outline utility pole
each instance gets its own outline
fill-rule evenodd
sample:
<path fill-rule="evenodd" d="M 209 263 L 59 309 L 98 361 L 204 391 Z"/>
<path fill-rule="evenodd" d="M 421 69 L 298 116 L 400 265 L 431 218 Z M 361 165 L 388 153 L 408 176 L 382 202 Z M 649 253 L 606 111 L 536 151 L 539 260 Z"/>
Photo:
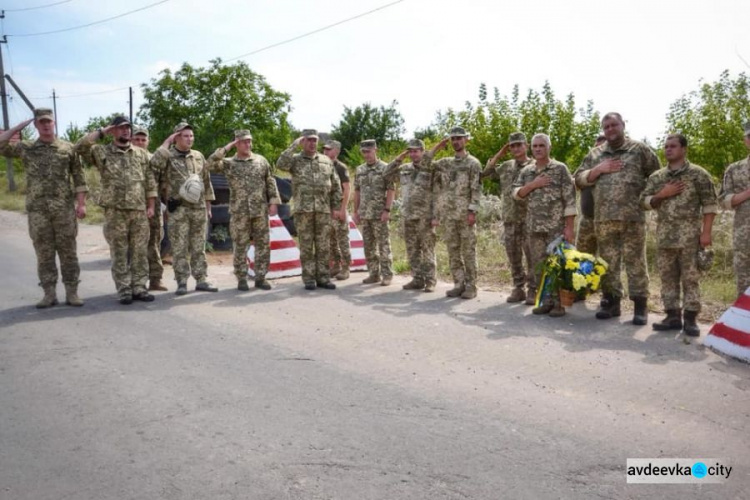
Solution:
<path fill-rule="evenodd" d="M 9 130 L 9 124 L 8 109 L 7 94 L 5 82 L 5 78 L 1 75 L 5 75 L 2 56 L 2 47 L 0 44 L 0 99 L 2 103 L 3 130 Z M 6 158 L 6 169 L 8 184 L 8 188 L 10 192 L 16 192 L 16 187 L 14 179 L 13 162 L 11 158 Z M 7 44 L 7 37 L 4 35 L 0 43 L 1 44 Z M 4 19 L 4 10 L 0 14 L 0 19 Z"/>
<path fill-rule="evenodd" d="M 31 102 L 16 83 L 11 76 L 6 74 L 5 77 L 18 94 L 33 113 L 35 108 Z"/>
<path fill-rule="evenodd" d="M 131 125 L 133 122 L 133 92 L 132 87 L 133 86 L 129 87 L 129 118 Z"/>
<path fill-rule="evenodd" d="M 55 134 L 57 137 L 58 133 L 58 125 L 57 125 L 59 120 L 58 117 L 56 105 L 56 95 L 54 87 L 52 90 L 53 107 L 53 111 L 55 119 Z"/>

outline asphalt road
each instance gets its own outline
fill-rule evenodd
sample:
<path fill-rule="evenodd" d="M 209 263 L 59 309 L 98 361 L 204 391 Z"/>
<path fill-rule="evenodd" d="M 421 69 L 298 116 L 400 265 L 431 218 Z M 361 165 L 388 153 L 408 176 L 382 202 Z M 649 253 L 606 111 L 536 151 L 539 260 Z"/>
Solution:
<path fill-rule="evenodd" d="M 445 282 L 432 294 L 401 291 L 402 277 L 389 287 L 361 285 L 358 273 L 336 291 L 305 292 L 298 277 L 277 281 L 272 292 L 236 292 L 230 267 L 216 265 L 208 270 L 221 289 L 217 294 L 159 294 L 154 303 L 122 306 L 117 303 L 101 227 L 81 225 L 79 237 L 84 308 L 62 306 L 40 311 L 32 307 L 42 292 L 36 285 L 35 262 L 23 215 L 0 212 L 0 487 L 0 499 L 335 499 L 750 498 L 750 367 L 692 343 L 620 321 L 595 321 L 590 307 L 579 303 L 562 319 L 532 316 L 528 308 L 504 304 L 505 294 L 483 291 L 475 301 L 444 298 Z M 733 464 L 732 476 L 722 485 L 626 485 L 626 458 L 716 457 Z"/>

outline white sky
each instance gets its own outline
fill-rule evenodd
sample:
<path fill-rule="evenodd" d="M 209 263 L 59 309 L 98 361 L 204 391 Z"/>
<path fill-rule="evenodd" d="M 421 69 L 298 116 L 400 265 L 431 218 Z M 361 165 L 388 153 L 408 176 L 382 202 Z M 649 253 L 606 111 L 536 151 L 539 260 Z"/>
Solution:
<path fill-rule="evenodd" d="M 625 116 L 631 136 L 656 141 L 663 131 L 669 105 L 683 94 L 697 88 L 700 80 L 715 81 L 726 68 L 733 76 L 750 70 L 743 60 L 750 61 L 750 0 L 679 1 L 629 0 L 610 2 L 587 0 L 486 1 L 404 0 L 388 8 L 311 36 L 243 59 L 275 88 L 292 94 L 292 125 L 326 131 L 340 119 L 344 105 L 353 107 L 368 101 L 379 107 L 398 99 L 408 134 L 433 122 L 436 111 L 476 101 L 480 82 L 508 96 L 516 82 L 524 95 L 528 88 L 540 89 L 546 79 L 560 98 L 573 91 L 580 107 L 590 98 L 600 112 L 619 111 Z M 216 56 L 226 60 L 385 5 L 395 0 L 213 0 L 170 0 L 162 5 L 96 26 L 53 35 L 29 37 L 11 36 L 78 26 L 144 6 L 157 1 L 109 2 L 73 0 L 57 6 L 25 12 L 7 12 L 2 27 L 10 42 L 3 49 L 5 68 L 37 106 L 51 106 L 51 89 L 56 89 L 60 131 L 71 121 L 84 126 L 89 117 L 127 111 L 127 90 L 80 97 L 67 97 L 134 85 L 136 110 L 142 102 L 138 85 L 157 76 L 159 70 L 186 62 L 200 67 Z M 7 0 L 0 3 L 5 10 L 47 4 L 54 0 Z M 16 96 L 9 107 L 12 124 L 31 115 Z"/>

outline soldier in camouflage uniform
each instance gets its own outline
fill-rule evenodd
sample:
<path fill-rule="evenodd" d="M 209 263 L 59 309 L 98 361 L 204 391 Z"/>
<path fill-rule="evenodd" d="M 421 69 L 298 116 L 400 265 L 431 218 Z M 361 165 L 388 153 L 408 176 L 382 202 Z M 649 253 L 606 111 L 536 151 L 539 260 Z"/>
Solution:
<path fill-rule="evenodd" d="M 317 152 L 318 135 L 315 129 L 306 129 L 279 158 L 276 165 L 278 169 L 292 173 L 294 220 L 298 235 L 302 268 L 302 279 L 307 290 L 314 290 L 318 287 L 333 290 L 337 286 L 330 281 L 329 265 L 330 221 L 340 217 L 339 211 L 342 199 L 340 182 L 332 162 L 328 157 Z M 303 150 L 295 155 L 295 150 L 301 143 Z"/>
<path fill-rule="evenodd" d="M 738 297 L 743 295 L 750 286 L 750 201 L 750 156 L 728 166 L 725 171 L 720 194 L 720 200 L 723 207 L 728 210 L 734 210 L 733 243 L 733 266 L 735 275 Z M 750 151 L 750 121 L 744 125 L 744 143 Z"/>
<path fill-rule="evenodd" d="M 348 167 L 338 159 L 341 148 L 341 142 L 330 139 L 323 148 L 323 153 L 331 159 L 342 186 L 342 199 L 338 217 L 332 220 L 331 227 L 330 253 L 333 264 L 330 274 L 338 280 L 345 280 L 349 278 L 350 274 L 351 255 L 349 237 L 348 205 L 350 196 L 350 181 Z"/>
<path fill-rule="evenodd" d="M 168 205 L 169 231 L 173 257 L 173 267 L 177 284 L 177 295 L 187 295 L 187 281 L 191 274 L 196 281 L 195 291 L 216 292 L 217 288 L 207 281 L 207 265 L 205 251 L 205 240 L 207 228 L 207 218 L 211 217 L 211 202 L 215 197 L 206 160 L 200 152 L 192 149 L 194 135 L 192 127 L 187 122 L 180 122 L 174 129 L 174 133 L 168 137 L 152 156 L 151 165 L 164 181 Z M 202 191 L 197 202 L 192 203 L 180 197 L 180 187 L 193 176 L 197 176 L 202 183 Z"/>
<path fill-rule="evenodd" d="M 598 246 L 596 236 L 594 218 L 594 207 L 593 186 L 580 188 L 580 215 L 578 229 L 575 243 L 577 250 L 594 255 L 596 255 Z M 594 147 L 599 147 L 607 141 L 603 134 L 597 137 Z"/>
<path fill-rule="evenodd" d="M 369 276 L 363 280 L 364 284 L 380 283 L 383 287 L 390 285 L 393 276 L 392 267 L 392 256 L 390 247 L 389 228 L 390 212 L 395 194 L 395 188 L 392 180 L 387 180 L 384 174 L 387 164 L 377 158 L 377 146 L 375 140 L 365 140 L 360 143 L 360 149 L 366 162 L 356 168 L 353 220 L 359 225 L 363 237 L 364 249 Z"/>
<path fill-rule="evenodd" d="M 435 207 L 432 224 L 436 227 L 443 224 L 451 271 L 454 282 L 454 288 L 446 292 L 447 297 L 475 298 L 477 294 L 476 215 L 479 209 L 481 192 L 480 181 L 482 167 L 479 161 L 465 149 L 470 136 L 463 127 L 454 127 L 450 130 L 449 137 L 442 140 L 423 156 L 424 168 L 434 168 L 433 191 Z M 453 157 L 434 160 L 434 156 L 439 150 L 444 149 L 450 140 L 454 153 Z"/>
<path fill-rule="evenodd" d="M 55 256 L 59 256 L 61 276 L 66 290 L 66 304 L 82 307 L 83 301 L 77 296 L 80 271 L 76 249 L 77 219 L 86 217 L 86 198 L 87 188 L 81 163 L 71 144 L 56 138 L 53 111 L 47 108 L 36 108 L 34 118 L 25 121 L 0 134 L 0 151 L 4 157 L 21 158 L 26 178 L 26 207 L 29 231 L 36 254 L 39 283 L 44 291 L 44 297 L 36 304 L 36 308 L 48 308 L 57 304 L 56 286 L 58 278 Z M 12 137 L 32 122 L 39 133 L 39 138 L 35 141 L 11 142 Z M 77 204 L 74 208 L 74 191 Z"/>
<path fill-rule="evenodd" d="M 536 134 L 532 139 L 532 152 L 535 162 L 523 168 L 514 184 L 513 195 L 517 200 L 527 200 L 526 224 L 532 263 L 534 288 L 529 290 L 530 297 L 536 295 L 536 287 L 541 283 L 541 273 L 536 267 L 547 257 L 547 246 L 562 234 L 567 242 L 574 242 L 574 223 L 577 212 L 575 186 L 573 179 L 566 165 L 550 158 L 551 141 L 547 134 Z M 562 316 L 566 313 L 559 300 L 559 296 L 545 297 L 543 302 L 532 310 L 533 314 L 548 314 L 554 317 Z"/>
<path fill-rule="evenodd" d="M 149 266 L 149 290 L 154 291 L 167 291 L 167 287 L 162 284 L 164 268 L 161 255 L 161 245 L 164 235 L 164 225 L 162 209 L 162 204 L 159 197 L 162 183 L 158 172 L 152 170 L 156 182 L 158 195 L 155 201 L 155 215 L 149 219 L 149 239 L 147 249 L 147 255 Z M 148 130 L 142 127 L 134 127 L 131 140 L 132 145 L 148 151 L 149 140 L 149 135 Z M 150 161 L 152 156 L 149 152 L 148 156 Z"/>
<path fill-rule="evenodd" d="M 641 196 L 641 202 L 644 210 L 655 210 L 658 214 L 657 237 L 658 247 L 657 262 L 661 279 L 661 295 L 667 316 L 661 321 L 652 325 L 654 330 L 682 329 L 684 320 L 684 334 L 696 337 L 701 333 L 695 320 L 701 307 L 699 281 L 701 276 L 696 262 L 699 248 L 711 246 L 711 233 L 713 221 L 718 209 L 718 202 L 713 182 L 709 173 L 701 167 L 690 163 L 686 158 L 688 141 L 681 133 L 667 136 L 664 147 L 668 166 L 653 173 L 649 178 L 646 187 Z M 684 314 L 681 309 L 680 298 L 681 284 L 683 300 Z"/>
<path fill-rule="evenodd" d="M 511 270 L 514 288 L 507 300 L 508 303 L 517 303 L 526 300 L 526 305 L 533 305 L 535 300 L 533 291 L 536 287 L 533 281 L 533 264 L 528 244 L 526 220 L 526 200 L 516 200 L 512 195 L 513 186 L 523 168 L 534 161 L 527 156 L 527 143 L 526 136 L 520 132 L 515 132 L 510 134 L 508 143 L 504 145 L 496 155 L 489 159 L 482 174 L 482 178 L 492 178 L 498 180 L 501 198 L 503 223 L 504 227 L 503 240 Z M 500 158 L 504 157 L 510 149 L 514 158 L 497 165 Z M 524 255 L 527 263 L 524 269 Z M 524 289 L 524 285 L 529 291 L 528 295 Z"/>
<path fill-rule="evenodd" d="M 659 168 L 658 158 L 646 144 L 626 138 L 624 121 L 619 113 L 607 113 L 602 120 L 602 130 L 608 142 L 590 151 L 575 174 L 576 185 L 581 188 L 593 186 L 595 205 L 595 224 L 600 256 L 609 264 L 608 272 L 603 279 L 604 301 L 595 316 L 599 319 L 608 319 L 620 316 L 620 304 L 623 293 L 621 278 L 621 264 L 626 268 L 630 298 L 634 303 L 633 324 L 642 325 L 647 323 L 648 276 L 646 264 L 645 241 L 645 215 L 638 202 L 649 176 Z"/>
<path fill-rule="evenodd" d="M 75 149 L 82 157 L 99 171 L 101 182 L 101 193 L 99 203 L 105 210 L 104 235 L 110 247 L 112 277 L 115 283 L 120 303 L 128 305 L 135 300 L 151 302 L 155 297 L 147 292 L 146 285 L 148 274 L 147 246 L 149 235 L 149 218 L 153 218 L 157 187 L 149 163 L 148 151 L 131 145 L 131 123 L 123 116 L 116 116 L 106 128 L 91 132 L 77 142 Z M 107 134 L 112 135 L 114 141 L 107 146 L 94 143 L 98 139 L 102 139 Z"/>
<path fill-rule="evenodd" d="M 402 287 L 406 290 L 422 290 L 433 293 L 436 283 L 436 261 L 435 254 L 436 232 L 431 223 L 433 218 L 432 170 L 425 168 L 423 160 L 424 150 L 424 142 L 418 139 L 413 139 L 408 143 L 408 148 L 386 167 L 384 174 L 387 181 L 398 179 L 401 187 L 402 202 L 400 211 L 403 222 L 404 239 L 413 279 Z M 412 163 L 401 164 L 407 154 L 411 157 Z"/>
<path fill-rule="evenodd" d="M 246 253 L 252 239 L 255 247 L 255 288 L 270 290 L 271 286 L 265 278 L 270 262 L 270 234 L 268 216 L 276 216 L 281 199 L 268 161 L 262 156 L 252 152 L 252 134 L 247 130 L 237 130 L 233 141 L 222 148 L 218 148 L 208 159 L 210 169 L 223 174 L 227 177 L 230 190 L 230 234 L 233 242 L 235 274 L 238 280 L 238 290 L 243 291 L 249 290 L 247 279 L 248 269 Z M 226 159 L 226 154 L 236 147 L 237 152 L 236 156 Z"/>

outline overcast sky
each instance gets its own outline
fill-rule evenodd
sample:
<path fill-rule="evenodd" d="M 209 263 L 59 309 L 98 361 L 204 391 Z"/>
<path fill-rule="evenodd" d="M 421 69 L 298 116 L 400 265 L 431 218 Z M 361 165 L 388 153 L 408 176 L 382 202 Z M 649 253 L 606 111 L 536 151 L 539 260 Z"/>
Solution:
<path fill-rule="evenodd" d="M 136 111 L 142 101 L 138 85 L 156 77 L 162 68 L 178 68 L 184 61 L 200 67 L 216 56 L 228 60 L 392 3 L 386 8 L 305 38 L 241 58 L 255 71 L 263 75 L 274 88 L 292 94 L 292 125 L 326 131 L 339 120 L 344 106 L 354 107 L 368 101 L 377 106 L 397 100 L 409 134 L 432 123 L 438 110 L 476 101 L 480 82 L 509 95 L 515 83 L 525 92 L 529 88 L 539 89 L 546 79 L 560 98 L 572 91 L 580 107 L 591 99 L 600 112 L 615 110 L 624 115 L 631 136 L 656 141 L 663 132 L 669 105 L 683 94 L 697 88 L 700 80 L 715 81 L 726 68 L 734 76 L 750 69 L 743 60 L 750 61 L 750 0 L 624 0 L 617 2 L 586 0 L 485 1 L 477 0 L 316 0 L 173 0 L 105 23 L 46 36 L 19 36 L 88 24 L 159 1 L 111 2 L 72 0 L 50 7 L 26 11 L 11 10 L 50 4 L 57 0 L 0 0 L 0 8 L 7 10 L 1 27 L 9 39 L 3 48 L 5 67 L 37 107 L 50 106 L 53 87 L 60 97 L 57 102 L 60 131 L 71 121 L 84 126 L 89 117 L 127 111 L 128 89 L 94 95 L 87 94 L 134 86 Z M 31 115 L 13 91 L 9 117 L 13 124 Z"/>

